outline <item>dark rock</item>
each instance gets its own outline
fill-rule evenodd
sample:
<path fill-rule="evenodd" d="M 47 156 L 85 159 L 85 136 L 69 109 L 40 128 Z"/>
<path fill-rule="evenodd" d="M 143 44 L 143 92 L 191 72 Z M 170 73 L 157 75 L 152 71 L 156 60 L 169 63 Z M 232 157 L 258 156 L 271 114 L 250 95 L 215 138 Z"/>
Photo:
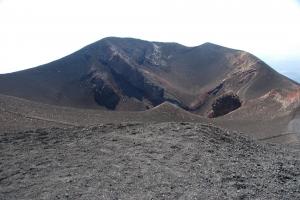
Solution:
<path fill-rule="evenodd" d="M 120 100 L 120 97 L 115 93 L 113 89 L 112 89 L 108 86 L 105 85 L 101 90 L 96 89 L 95 92 L 95 101 L 100 105 L 104 106 L 109 109 L 113 110 L 115 109 L 117 105 Z"/>
<path fill-rule="evenodd" d="M 119 102 L 120 101 L 120 97 L 118 95 L 110 86 L 105 84 L 103 80 L 99 78 L 93 78 L 92 81 L 93 85 L 93 89 L 94 95 L 95 100 L 99 105 L 104 106 L 109 109 L 114 110 Z"/>
<path fill-rule="evenodd" d="M 212 117 L 215 117 L 222 116 L 240 107 L 242 104 L 238 96 L 232 93 L 228 93 L 228 94 L 223 95 L 215 100 L 216 101 L 212 104 L 212 108 L 213 114 L 212 112 Z"/>

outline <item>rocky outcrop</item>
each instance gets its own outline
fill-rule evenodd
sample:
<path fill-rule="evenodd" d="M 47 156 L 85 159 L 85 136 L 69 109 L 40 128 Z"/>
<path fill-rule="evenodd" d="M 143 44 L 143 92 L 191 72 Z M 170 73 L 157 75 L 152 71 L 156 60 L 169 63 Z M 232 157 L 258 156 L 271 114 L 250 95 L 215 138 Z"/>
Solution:
<path fill-rule="evenodd" d="M 145 99 L 149 100 L 152 104 L 154 106 L 158 105 L 164 101 L 164 89 L 154 84 L 143 75 L 134 65 L 129 63 L 120 56 L 114 56 L 107 64 L 110 68 L 113 79 L 120 89 L 123 95 L 136 98 L 136 99 L 141 100 Z"/>
<path fill-rule="evenodd" d="M 91 72 L 87 75 L 80 79 L 89 85 L 87 86 L 92 88 L 95 100 L 98 104 L 111 110 L 115 110 L 122 96 L 129 98 L 133 98 L 139 101 L 143 101 L 146 100 L 152 104 L 152 106 L 156 106 L 165 101 L 164 94 L 164 89 L 155 84 L 150 80 L 137 68 L 137 64 L 135 60 L 128 57 L 125 53 L 113 46 L 106 46 L 106 50 L 102 52 L 98 58 L 99 66 L 93 67 Z"/>
<path fill-rule="evenodd" d="M 120 100 L 120 98 L 113 88 L 112 88 L 103 81 L 102 79 L 98 78 L 93 78 L 91 81 L 94 95 L 95 101 L 101 106 L 103 106 L 109 109 L 114 110 L 119 102 Z"/>

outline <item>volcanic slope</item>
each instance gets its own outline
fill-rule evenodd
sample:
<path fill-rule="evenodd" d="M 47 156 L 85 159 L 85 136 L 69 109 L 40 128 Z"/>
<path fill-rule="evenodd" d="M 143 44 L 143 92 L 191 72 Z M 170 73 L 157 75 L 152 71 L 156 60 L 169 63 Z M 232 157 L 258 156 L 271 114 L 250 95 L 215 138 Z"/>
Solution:
<path fill-rule="evenodd" d="M 259 140 L 269 142 L 282 143 L 300 146 L 300 139 L 298 131 L 299 123 L 299 117 L 295 114 L 270 120 L 251 120 L 227 119 L 224 117 L 213 119 L 208 119 L 184 110 L 178 106 L 167 102 L 161 104 L 151 109 L 144 111 L 106 111 L 94 109 L 85 109 L 57 106 L 44 104 L 23 99 L 4 95 L 0 95 L 0 122 L 1 132 L 5 133 L 33 130 L 39 128 L 44 128 L 59 127 L 63 128 L 70 127 L 79 127 L 110 123 L 128 123 L 132 122 L 145 123 L 178 122 L 189 122 L 212 123 L 231 130 L 240 131 Z"/>
<path fill-rule="evenodd" d="M 0 133 L 0 163 L 0 199 L 143 199 L 300 199 L 300 155 L 298 150 L 286 148 L 282 146 L 260 143 L 237 133 L 227 131 L 214 126 L 198 123 L 161 123 L 157 124 L 121 123 L 81 127 L 59 128 L 48 128 L 10 133 Z"/>
<path fill-rule="evenodd" d="M 109 37 L 94 43 L 68 56 L 45 65 L 15 73 L 0 75 L 0 93 L 23 98 L 49 104 L 72 107 L 125 111 L 137 111 L 146 110 L 167 101 L 200 115 L 212 117 L 218 117 L 230 113 L 230 118 L 258 119 L 271 118 L 289 113 L 299 106 L 300 92 L 298 84 L 276 72 L 262 61 L 247 52 L 231 49 L 209 43 L 194 47 L 188 47 L 174 43 L 150 42 L 136 39 Z"/>
<path fill-rule="evenodd" d="M 74 127 L 89 126 L 98 124 L 109 123 L 135 122 L 144 123 L 178 122 L 208 122 L 209 120 L 198 115 L 193 114 L 173 104 L 166 102 L 149 110 L 136 112 L 114 111 L 115 112 L 90 109 L 83 109 L 49 105 L 31 101 L 15 97 L 12 97 L 4 95 L 0 95 L 0 125 L 1 129 L 0 132 L 11 132 L 33 130 L 39 128 L 59 127 L 63 128 L 68 127 Z"/>

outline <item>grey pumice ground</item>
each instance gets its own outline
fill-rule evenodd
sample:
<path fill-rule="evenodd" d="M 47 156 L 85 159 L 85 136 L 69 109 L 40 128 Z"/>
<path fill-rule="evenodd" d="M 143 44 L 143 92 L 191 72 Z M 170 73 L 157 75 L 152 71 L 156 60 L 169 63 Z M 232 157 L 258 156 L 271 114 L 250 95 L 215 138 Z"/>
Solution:
<path fill-rule="evenodd" d="M 46 128 L 29 131 L 0 133 L 0 199 L 144 199 L 300 199 L 300 155 L 299 150 L 280 145 L 260 143 L 239 133 L 228 131 L 208 124 L 192 123 L 160 123 L 156 124 L 136 123 L 122 123 L 120 124 L 104 124 L 86 127 L 56 128 Z"/>

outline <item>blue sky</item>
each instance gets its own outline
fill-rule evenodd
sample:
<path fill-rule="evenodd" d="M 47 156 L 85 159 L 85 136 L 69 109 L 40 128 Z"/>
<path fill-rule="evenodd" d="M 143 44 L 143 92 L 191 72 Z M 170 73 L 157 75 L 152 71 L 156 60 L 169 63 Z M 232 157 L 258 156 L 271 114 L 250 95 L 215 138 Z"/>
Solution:
<path fill-rule="evenodd" d="M 0 0 L 0 73 L 6 73 L 37 66 L 55 60 L 73 52 L 88 44 L 108 36 L 131 37 L 154 41 L 177 42 L 189 46 L 195 46 L 207 42 L 211 42 L 232 48 L 241 49 L 252 53 L 262 59 L 278 71 L 300 82 L 300 28 L 299 24 L 300 14 L 300 5 L 299 0 L 175 0 L 154 0 L 150 1 L 140 0 L 111 0 L 107 1 L 97 0 Z"/>
<path fill-rule="evenodd" d="M 284 60 L 284 59 L 276 61 L 277 60 L 271 61 L 273 60 L 269 61 L 269 65 L 276 69 L 279 72 L 300 83 L 300 59 L 298 58 L 292 59 L 294 58 L 289 58 L 291 59 Z"/>

